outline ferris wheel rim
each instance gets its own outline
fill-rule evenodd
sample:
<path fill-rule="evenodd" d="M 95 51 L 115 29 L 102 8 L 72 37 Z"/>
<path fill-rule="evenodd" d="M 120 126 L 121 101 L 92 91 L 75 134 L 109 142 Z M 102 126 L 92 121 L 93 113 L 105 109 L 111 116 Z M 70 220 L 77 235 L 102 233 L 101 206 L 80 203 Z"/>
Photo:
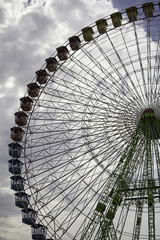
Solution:
<path fill-rule="evenodd" d="M 34 99 L 34 106 L 31 113 L 30 114 L 30 118 L 28 122 L 28 127 L 26 133 L 26 139 L 25 139 L 24 144 L 24 152 L 25 150 L 26 151 L 26 146 L 27 140 L 26 140 L 29 137 L 27 136 L 28 132 L 29 127 L 30 128 L 29 124 L 30 126 L 30 121 L 31 117 L 34 112 L 34 111 L 38 104 L 37 103 L 39 100 L 41 96 L 45 91 L 45 90 L 49 83 L 50 85 L 50 80 L 51 82 L 55 74 L 55 71 L 52 76 L 51 76 L 46 84 L 42 87 L 41 92 L 37 98 L 36 101 Z M 63 62 L 62 60 L 62 64 L 59 65 L 59 68 L 57 68 L 56 72 L 62 68 L 63 68 L 64 63 L 65 61 Z M 141 116 L 142 112 L 146 108 L 142 108 L 138 116 Z M 89 43 L 90 42 L 85 42 L 83 46 L 82 47 L 82 48 L 88 45 Z M 73 52 L 70 56 L 69 58 L 72 58 L 74 56 L 75 52 Z M 30 184 L 28 184 L 30 189 L 31 193 L 34 193 L 34 191 L 32 191 L 32 187 L 30 187 Z M 100 35 L 93 38 L 93 41 L 95 41 Z M 105 169 L 105 166 L 101 165 L 103 166 L 101 166 L 102 170 Z M 89 111 L 92 111 L 88 108 L 90 107 L 86 106 L 86 109 L 89 109 Z M 116 28 L 112 28 L 112 29 L 109 30 L 111 31 Z M 79 37 L 82 36 L 82 32 L 79 36 L 78 34 Z M 55 56 L 54 54 L 51 56 L 57 57 L 57 55 Z M 24 153 L 24 155 L 28 155 L 26 153 L 25 151 Z M 158 5 L 158 2 L 156 2 L 155 5 Z M 92 151 L 93 157 L 95 157 L 95 156 Z M 65 45 L 66 47 L 69 46 L 69 42 L 68 45 Z M 85 125 L 87 122 L 86 120 L 86 122 L 84 121 Z M 85 128 L 87 129 L 87 127 L 89 128 L 89 125 Z M 94 92 L 94 88 L 93 90 L 92 95 Z M 98 162 L 99 165 L 102 163 Z M 107 18 L 106 20 L 107 20 L 111 18 Z M 95 25 L 93 26 L 91 27 L 93 27 L 97 26 Z M 96 87 L 95 88 L 100 88 L 98 87 L 100 86 Z M 121 12 L 122 14 L 125 12 Z M 90 142 L 88 140 L 88 139 L 86 141 Z M 35 197 L 35 201 L 36 203 L 36 199 Z M 109 135 L 108 139 L 110 137 Z M 139 9 L 141 8 L 140 6 Z M 125 22 L 124 25 L 126 24 Z M 122 26 L 123 28 L 123 23 Z M 111 174 L 111 169 L 110 172 Z M 28 177 L 29 179 L 29 174 Z M 85 104 L 87 105 L 87 103 Z M 93 140 L 92 138 L 91 140 Z M 28 174 L 27 172 L 26 174 Z M 46 68 L 45 69 L 46 71 Z M 130 91 L 131 93 L 131 90 Z M 88 100 L 89 102 L 89 99 Z M 129 127 L 128 128 L 129 130 Z M 34 206 L 34 203 L 33 204 Z M 46 223 L 47 225 L 47 222 Z"/>

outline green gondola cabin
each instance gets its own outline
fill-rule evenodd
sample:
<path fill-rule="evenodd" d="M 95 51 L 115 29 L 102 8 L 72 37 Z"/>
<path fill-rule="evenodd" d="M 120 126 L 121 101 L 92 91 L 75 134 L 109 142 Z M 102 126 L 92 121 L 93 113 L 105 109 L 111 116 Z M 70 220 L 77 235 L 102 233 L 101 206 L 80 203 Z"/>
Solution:
<path fill-rule="evenodd" d="M 115 28 L 120 27 L 122 23 L 122 14 L 119 12 L 115 12 L 117 13 L 114 13 L 110 15 L 112 20 L 112 23 Z"/>
<path fill-rule="evenodd" d="M 100 19 L 96 21 L 96 23 L 97 29 L 100 34 L 102 34 L 106 33 L 107 27 L 108 25 L 106 20 L 104 19 Z"/>
<path fill-rule="evenodd" d="M 93 36 L 94 32 L 92 28 L 90 27 L 86 27 L 82 29 L 83 37 L 86 42 L 92 41 L 93 40 Z"/>
<path fill-rule="evenodd" d="M 130 22 L 132 22 L 137 21 L 137 17 L 138 13 L 137 7 L 134 6 L 126 9 L 127 16 Z"/>
<path fill-rule="evenodd" d="M 146 18 L 150 18 L 153 17 L 154 6 L 153 2 L 150 2 L 142 4 L 142 8 Z"/>

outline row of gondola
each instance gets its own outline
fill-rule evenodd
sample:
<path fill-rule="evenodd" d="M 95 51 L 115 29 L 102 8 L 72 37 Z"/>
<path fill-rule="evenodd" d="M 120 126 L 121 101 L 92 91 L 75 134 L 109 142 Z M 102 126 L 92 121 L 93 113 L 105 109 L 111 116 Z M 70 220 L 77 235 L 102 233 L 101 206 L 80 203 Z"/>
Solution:
<path fill-rule="evenodd" d="M 23 162 L 19 160 L 23 151 L 23 145 L 20 144 L 23 140 L 25 132 L 23 129 L 27 124 L 30 113 L 28 112 L 32 111 L 33 104 L 36 98 L 39 96 L 42 85 L 45 86 L 51 74 L 55 72 L 60 66 L 59 61 L 66 61 L 69 56 L 69 48 L 73 51 L 78 51 L 81 47 L 81 36 L 83 36 L 83 40 L 86 42 L 92 41 L 94 37 L 94 32 L 92 27 L 87 27 L 82 29 L 82 33 L 78 36 L 74 36 L 69 38 L 69 45 L 63 46 L 57 48 L 57 53 L 56 57 L 51 57 L 46 59 L 46 65 L 45 69 L 41 69 L 36 72 L 36 81 L 31 83 L 27 85 L 28 96 L 22 97 L 20 100 L 20 106 L 21 110 L 15 113 L 15 120 L 16 126 L 11 128 L 11 138 L 13 142 L 9 144 L 9 155 L 13 158 L 9 160 L 9 172 L 12 174 L 11 179 L 11 189 L 16 191 L 15 196 L 15 205 L 22 209 L 22 222 L 26 224 L 31 225 L 32 229 L 32 239 L 41 240 L 46 240 L 46 236 L 47 232 L 47 228 L 39 223 L 36 223 L 37 217 L 37 212 L 29 206 L 29 201 L 30 197 L 25 191 L 25 179 L 21 175 L 22 170 L 23 166 Z M 142 9 L 146 18 L 153 17 L 154 13 L 154 4 L 151 2 L 142 5 Z M 137 21 L 138 13 L 137 7 L 131 7 L 126 9 L 126 13 L 130 23 L 136 21 Z M 110 15 L 114 29 L 122 25 L 122 12 L 118 12 Z M 107 32 L 108 23 L 106 19 L 101 19 L 96 22 L 96 26 L 99 34 L 103 34 Z M 160 3 L 158 3 L 159 7 L 160 9 Z M 47 239 L 48 240 L 53 240 L 51 239 Z"/>

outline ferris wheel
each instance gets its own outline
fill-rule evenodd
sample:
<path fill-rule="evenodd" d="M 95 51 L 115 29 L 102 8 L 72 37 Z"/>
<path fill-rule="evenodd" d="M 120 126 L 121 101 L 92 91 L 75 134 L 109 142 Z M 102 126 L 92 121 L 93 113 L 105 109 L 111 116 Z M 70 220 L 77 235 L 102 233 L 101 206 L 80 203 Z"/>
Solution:
<path fill-rule="evenodd" d="M 70 37 L 64 45 L 57 48 L 55 53 L 47 59 L 44 66 L 36 72 L 36 77 L 27 87 L 28 89 L 26 95 L 20 99 L 20 109 L 15 114 L 15 125 L 11 130 L 11 137 L 13 141 L 9 144 L 9 154 L 12 158 L 9 162 L 9 170 L 13 175 L 11 179 L 11 187 L 15 192 L 15 205 L 22 209 L 22 222 L 31 226 L 32 232 L 32 239 L 41 240 L 67 240 L 146 239 L 160 239 L 159 217 L 160 213 L 160 82 L 160 2 L 151 2 L 128 8 L 124 11 L 114 13 L 109 16 L 98 20 L 74 36 Z"/>

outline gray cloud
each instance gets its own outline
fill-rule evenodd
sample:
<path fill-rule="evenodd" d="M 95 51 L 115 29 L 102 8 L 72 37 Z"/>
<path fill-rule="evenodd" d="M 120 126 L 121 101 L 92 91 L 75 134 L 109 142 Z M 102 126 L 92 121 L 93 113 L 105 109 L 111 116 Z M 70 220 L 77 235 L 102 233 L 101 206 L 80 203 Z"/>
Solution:
<path fill-rule="evenodd" d="M 11 240 L 11 239 L 0 236 L 0 240 Z M 12 240 L 14 240 L 13 238 Z"/>
<path fill-rule="evenodd" d="M 0 24 L 3 24 L 4 23 L 5 15 L 5 9 L 1 7 L 0 8 Z"/>
<path fill-rule="evenodd" d="M 20 209 L 16 207 L 15 208 L 15 203 L 14 192 L 12 191 L 11 190 L 9 195 L 7 192 L 2 192 L 0 199 L 1 199 L 1 206 L 3 203 L 3 207 L 0 210 L 0 214 L 1 218 L 6 218 L 14 216 L 15 217 L 19 215 L 19 211 Z M 9 206 L 9 210 L 8 212 L 8 208 Z"/>

